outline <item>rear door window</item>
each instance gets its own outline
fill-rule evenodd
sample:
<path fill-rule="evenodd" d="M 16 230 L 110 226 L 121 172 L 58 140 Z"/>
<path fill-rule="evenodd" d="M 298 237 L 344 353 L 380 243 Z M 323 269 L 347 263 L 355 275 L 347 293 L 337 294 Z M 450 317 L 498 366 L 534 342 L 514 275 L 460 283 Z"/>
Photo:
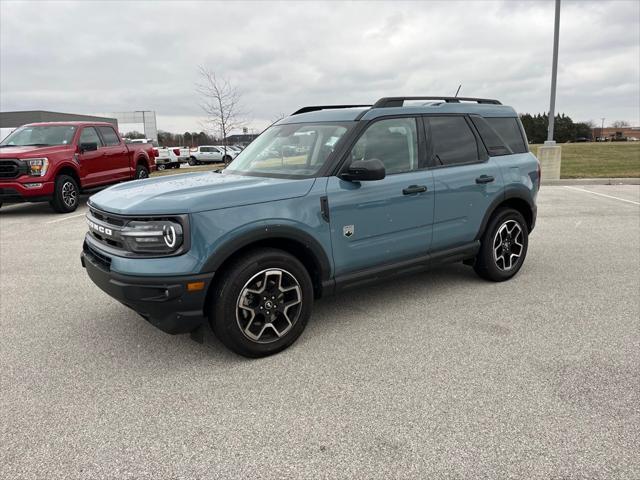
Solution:
<path fill-rule="evenodd" d="M 514 153 L 524 153 L 528 151 L 527 145 L 526 144 L 517 118 L 513 117 L 497 117 L 493 118 L 485 118 L 488 124 L 492 127 L 505 143 L 505 144 L 509 146 Z"/>
<path fill-rule="evenodd" d="M 103 143 L 94 127 L 85 127 L 82 131 L 80 137 L 79 144 L 87 143 L 96 143 L 99 148 L 103 146 Z"/>
<path fill-rule="evenodd" d="M 465 118 L 461 116 L 445 116 L 439 117 L 436 116 L 432 117 L 425 117 L 428 122 L 430 135 L 429 140 L 431 144 L 432 164 L 435 166 L 448 166 L 461 164 L 474 163 L 479 161 L 478 147 L 475 136 Z"/>
<path fill-rule="evenodd" d="M 119 145 L 120 141 L 113 128 L 105 126 L 99 126 L 98 129 L 104 140 L 106 146 L 112 146 Z M 143 143 L 145 142 L 140 142 Z"/>

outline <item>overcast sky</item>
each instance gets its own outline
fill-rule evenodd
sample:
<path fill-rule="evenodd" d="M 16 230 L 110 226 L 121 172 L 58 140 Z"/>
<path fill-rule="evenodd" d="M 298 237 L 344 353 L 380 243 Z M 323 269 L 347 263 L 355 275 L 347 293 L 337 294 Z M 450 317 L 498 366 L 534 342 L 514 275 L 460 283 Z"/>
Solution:
<path fill-rule="evenodd" d="M 534 113 L 548 111 L 552 46 L 554 5 L 552 1 L 456 2 L 336 2 L 232 3 L 153 1 L 19 2 L 0 0 L 0 109 L 4 111 L 40 109 L 78 113 L 156 110 L 159 129 L 177 132 L 201 130 L 202 114 L 194 86 L 198 79 L 197 66 L 201 64 L 228 78 L 243 91 L 243 105 L 250 128 L 261 129 L 278 116 L 310 104 L 370 103 L 385 95 L 453 95 L 461 83 L 461 95 L 496 98 L 522 112 Z M 625 120 L 640 126 L 640 1 L 591 1 L 569 2 L 562 3 L 557 109 L 577 120 Z"/>

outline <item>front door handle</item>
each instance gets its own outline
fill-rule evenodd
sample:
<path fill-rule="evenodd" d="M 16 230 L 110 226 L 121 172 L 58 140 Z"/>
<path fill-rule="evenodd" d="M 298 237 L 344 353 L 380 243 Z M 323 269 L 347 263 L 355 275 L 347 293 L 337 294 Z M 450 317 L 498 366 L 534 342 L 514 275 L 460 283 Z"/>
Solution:
<path fill-rule="evenodd" d="M 492 176 L 484 175 L 480 175 L 482 176 L 476 178 L 475 182 L 478 184 L 485 184 L 493 182 L 496 179 Z"/>
<path fill-rule="evenodd" d="M 408 187 L 407 187 L 402 190 L 403 194 L 404 195 L 408 195 L 426 192 L 427 191 L 427 187 L 423 185 L 412 185 Z"/>

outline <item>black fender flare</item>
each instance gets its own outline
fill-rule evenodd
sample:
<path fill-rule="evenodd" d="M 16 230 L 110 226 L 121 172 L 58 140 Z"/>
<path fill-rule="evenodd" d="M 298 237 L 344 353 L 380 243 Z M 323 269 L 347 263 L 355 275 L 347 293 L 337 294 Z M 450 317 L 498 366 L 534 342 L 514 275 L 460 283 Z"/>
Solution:
<path fill-rule="evenodd" d="M 508 186 L 504 191 L 502 195 L 497 196 L 491 203 L 485 213 L 482 222 L 475 238 L 476 240 L 480 240 L 491 217 L 499 205 L 511 199 L 523 200 L 530 208 L 532 215 L 532 221 L 530 231 L 534 229 L 537 209 L 529 189 L 523 185 L 519 186 Z"/>
<path fill-rule="evenodd" d="M 254 243 L 266 240 L 281 239 L 291 240 L 305 247 L 311 255 L 319 271 L 321 282 L 328 280 L 331 274 L 331 264 L 326 251 L 314 237 L 300 229 L 291 226 L 283 225 L 276 225 L 272 226 L 257 226 L 253 229 L 236 236 L 231 237 L 216 249 L 207 260 L 200 272 L 216 272 L 224 262 L 230 258 L 233 254 Z"/>

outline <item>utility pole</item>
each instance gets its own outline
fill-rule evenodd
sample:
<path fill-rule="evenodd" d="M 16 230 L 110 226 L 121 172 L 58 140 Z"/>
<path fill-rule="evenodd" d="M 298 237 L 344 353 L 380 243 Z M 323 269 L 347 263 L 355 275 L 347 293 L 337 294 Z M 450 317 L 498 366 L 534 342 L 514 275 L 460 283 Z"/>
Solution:
<path fill-rule="evenodd" d="M 550 105 L 548 119 L 548 135 L 546 143 L 552 145 L 555 143 L 554 138 L 555 105 L 558 56 L 559 33 L 560 13 L 560 4 L 561 0 L 555 0 L 555 12 L 554 35 L 553 54 L 552 73 L 551 84 Z"/>

